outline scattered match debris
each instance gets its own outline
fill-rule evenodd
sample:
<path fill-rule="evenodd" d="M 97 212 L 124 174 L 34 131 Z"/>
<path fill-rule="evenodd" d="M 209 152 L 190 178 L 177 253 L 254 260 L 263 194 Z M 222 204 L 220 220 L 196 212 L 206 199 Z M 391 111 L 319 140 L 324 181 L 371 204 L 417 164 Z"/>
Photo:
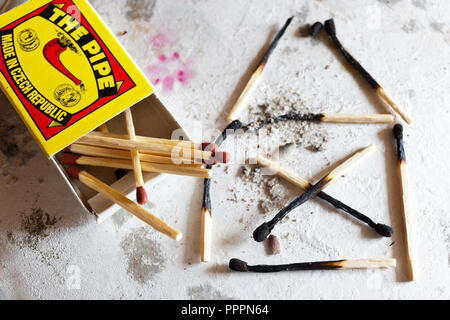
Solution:
<path fill-rule="evenodd" d="M 281 248 L 279 240 L 275 235 L 270 235 L 268 239 L 267 238 L 269 248 L 272 255 L 279 255 L 281 252 Z"/>

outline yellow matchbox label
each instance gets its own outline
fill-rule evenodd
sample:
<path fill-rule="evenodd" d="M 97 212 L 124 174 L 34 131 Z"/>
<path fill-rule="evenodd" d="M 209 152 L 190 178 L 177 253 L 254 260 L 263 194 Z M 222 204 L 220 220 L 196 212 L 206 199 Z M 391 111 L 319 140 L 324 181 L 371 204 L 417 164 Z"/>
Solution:
<path fill-rule="evenodd" d="M 44 151 L 51 156 L 154 92 L 146 78 L 126 53 L 86 0 L 32 0 L 0 16 L 0 81 L 2 88 Z"/>

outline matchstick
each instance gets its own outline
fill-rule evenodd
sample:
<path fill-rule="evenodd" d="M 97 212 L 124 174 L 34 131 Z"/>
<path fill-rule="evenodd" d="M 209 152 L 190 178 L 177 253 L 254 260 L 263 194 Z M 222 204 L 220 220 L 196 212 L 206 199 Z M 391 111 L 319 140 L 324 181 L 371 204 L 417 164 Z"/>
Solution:
<path fill-rule="evenodd" d="M 73 144 L 68 147 L 61 152 L 68 153 L 74 153 L 80 155 L 108 158 L 118 159 L 131 160 L 131 156 L 130 152 L 123 150 L 107 148 L 78 144 Z M 146 162 L 164 164 L 166 164 L 179 165 L 173 161 L 171 157 L 155 155 L 151 154 L 144 153 L 140 153 L 140 160 Z M 203 164 L 185 164 L 183 163 L 178 166 L 197 167 L 201 167 Z"/>
<path fill-rule="evenodd" d="M 336 34 L 336 29 L 335 24 L 333 19 L 330 19 L 325 22 L 325 29 L 331 40 L 335 45 L 346 60 L 369 84 L 376 92 L 378 96 L 394 110 L 405 122 L 409 124 L 412 122 L 411 118 L 407 115 L 403 109 L 399 107 L 387 93 L 384 89 L 362 66 L 344 47 L 341 43 Z"/>
<path fill-rule="evenodd" d="M 156 143 L 152 143 L 143 141 L 134 141 L 89 134 L 79 139 L 76 143 L 81 144 L 126 150 L 137 150 L 140 152 L 148 152 L 155 153 L 159 155 L 165 155 L 170 156 L 177 160 L 182 161 L 185 159 L 193 163 L 191 161 L 209 163 L 213 162 L 216 163 L 225 163 L 229 162 L 231 158 L 229 154 L 225 153 L 218 153 L 174 146 Z"/>
<path fill-rule="evenodd" d="M 372 228 L 379 234 L 385 237 L 391 237 L 395 231 L 391 227 L 380 223 L 376 223 L 371 219 L 365 215 L 336 199 L 322 191 L 317 194 L 316 196 L 326 201 L 335 207 L 351 215 L 357 219 L 365 223 Z M 260 166 L 270 169 L 274 172 L 280 177 L 304 190 L 309 189 L 312 185 L 310 182 L 302 178 L 283 168 L 276 163 L 268 159 L 261 156 L 257 156 L 257 161 Z"/>
<path fill-rule="evenodd" d="M 309 200 L 323 190 L 337 178 L 343 175 L 353 166 L 361 160 L 361 159 L 375 150 L 375 146 L 372 145 L 356 153 L 351 157 L 329 173 L 316 184 L 307 189 L 303 194 L 292 202 L 286 207 L 281 210 L 271 221 L 265 222 L 254 231 L 253 236 L 256 242 L 260 242 L 264 241 L 269 236 L 273 229 L 288 213 Z"/>
<path fill-rule="evenodd" d="M 255 88 L 263 72 L 265 67 L 269 60 L 271 56 L 277 47 L 280 41 L 293 19 L 293 17 L 290 17 L 282 28 L 277 34 L 271 44 L 269 48 L 253 73 L 251 77 L 243 91 L 235 104 L 229 114 L 228 117 L 229 122 L 236 120 L 239 113 L 249 97 Z"/>
<path fill-rule="evenodd" d="M 408 277 L 409 281 L 415 281 L 416 275 L 414 264 L 415 260 L 415 256 L 413 248 L 414 244 L 413 239 L 412 210 L 409 198 L 408 177 L 406 163 L 406 156 L 404 147 L 403 132 L 403 126 L 399 124 L 394 127 L 394 136 L 396 143 L 399 167 L 399 174 L 401 183 L 402 201 L 403 216 L 405 240 L 406 252 L 406 258 L 408 273 Z"/>
<path fill-rule="evenodd" d="M 130 152 L 133 165 L 134 176 L 136 185 L 136 198 L 138 203 L 142 205 L 146 204 L 148 201 L 148 196 L 144 186 L 145 186 L 144 178 L 143 177 L 140 159 L 140 155 L 138 150 L 131 150 Z M 131 109 L 129 108 L 124 112 L 125 118 L 126 126 L 129 138 L 132 141 L 137 141 L 136 136 Z"/>
<path fill-rule="evenodd" d="M 212 214 L 211 195 L 210 191 L 211 185 L 211 178 L 204 179 L 204 189 L 202 205 L 202 215 L 201 238 L 201 262 L 209 262 L 211 257 L 212 239 Z M 216 144 L 218 148 L 224 143 L 227 138 L 229 133 L 234 133 L 234 131 L 242 127 L 242 123 L 238 120 L 235 120 L 230 123 L 216 140 Z M 208 164 L 207 168 L 212 170 L 212 166 Z"/>
<path fill-rule="evenodd" d="M 95 157 L 81 156 L 69 153 L 63 153 L 58 156 L 59 162 L 64 165 L 81 165 L 119 169 L 133 170 L 134 167 L 132 161 L 128 160 Z M 202 178 L 211 178 L 211 170 L 202 168 L 182 166 L 167 164 L 159 164 L 155 163 L 141 162 L 141 167 L 144 172 L 164 173 L 183 176 L 188 176 Z"/>
<path fill-rule="evenodd" d="M 332 261 L 299 263 L 280 265 L 259 265 L 251 266 L 247 264 L 247 262 L 237 259 L 231 259 L 229 263 L 229 268 L 234 271 L 243 272 L 269 273 L 289 271 L 321 270 L 335 270 L 358 269 L 394 268 L 396 267 L 396 259 L 367 259 L 345 260 Z"/>
<path fill-rule="evenodd" d="M 328 114 L 324 113 L 316 114 L 305 114 L 294 112 L 250 123 L 241 127 L 245 131 L 257 131 L 268 125 L 291 121 L 298 121 L 334 123 L 352 123 L 356 124 L 371 123 L 392 123 L 394 119 L 393 115 L 381 114 L 369 114 L 365 115 L 349 114 Z"/>
<path fill-rule="evenodd" d="M 177 241 L 181 240 L 182 234 L 168 225 L 167 223 L 155 216 L 114 189 L 107 185 L 78 166 L 74 165 L 69 167 L 67 171 L 71 177 L 78 180 L 85 185 L 101 194 L 120 206 L 154 228 L 156 230 L 164 234 Z"/>
<path fill-rule="evenodd" d="M 218 151 L 218 147 L 216 144 L 209 142 L 198 143 L 189 141 L 179 140 L 174 140 L 158 138 L 141 136 L 136 136 L 137 141 L 144 142 L 164 144 L 174 146 L 185 148 L 190 148 L 194 149 L 207 151 L 214 152 Z M 126 135 L 107 132 L 96 132 L 92 132 L 87 135 L 93 135 L 103 137 L 107 137 L 119 139 L 123 139 L 127 140 L 128 136 Z"/>

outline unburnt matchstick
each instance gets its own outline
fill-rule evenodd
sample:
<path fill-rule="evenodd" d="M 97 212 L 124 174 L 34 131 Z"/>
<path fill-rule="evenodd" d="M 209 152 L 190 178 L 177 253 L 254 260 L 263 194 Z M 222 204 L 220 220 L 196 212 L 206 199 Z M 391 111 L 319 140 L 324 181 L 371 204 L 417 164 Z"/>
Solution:
<path fill-rule="evenodd" d="M 378 223 L 376 223 L 371 219 L 365 215 L 349 206 L 334 198 L 321 190 L 316 196 L 326 201 L 332 205 L 336 208 L 341 210 L 351 215 L 360 221 L 365 223 L 372 228 L 379 234 L 385 237 L 390 237 L 393 235 L 394 231 L 390 226 Z M 310 188 L 312 184 L 308 181 L 302 178 L 283 168 L 274 162 L 267 159 L 261 156 L 257 156 L 257 161 L 260 166 L 267 168 L 273 171 L 280 177 L 295 185 L 304 190 L 306 190 Z"/>
<path fill-rule="evenodd" d="M 372 145 L 356 153 L 351 157 L 329 173 L 316 184 L 307 189 L 302 195 L 293 201 L 286 207 L 281 210 L 271 221 L 265 222 L 253 232 L 253 237 L 255 241 L 260 242 L 264 241 L 270 234 L 275 226 L 288 214 L 293 210 L 317 195 L 317 194 L 324 189 L 336 179 L 343 175 L 354 165 L 365 156 L 374 151 L 376 146 Z"/>
<path fill-rule="evenodd" d="M 181 240 L 182 234 L 168 225 L 167 223 L 155 216 L 117 191 L 90 174 L 80 167 L 72 164 L 67 171 L 71 177 L 78 180 L 85 185 L 90 188 L 103 195 L 110 200 L 123 208 L 154 228 L 156 230 L 164 234 L 177 241 Z"/>
<path fill-rule="evenodd" d="M 253 73 L 250 79 L 228 116 L 229 123 L 236 120 L 239 113 L 242 108 L 256 86 L 271 56 L 277 47 L 281 39 L 285 33 L 294 18 L 291 16 L 277 34 L 271 44 L 269 48 Z"/>
<path fill-rule="evenodd" d="M 158 138 L 142 136 L 136 136 L 136 140 L 142 142 L 146 142 L 167 145 L 175 147 L 190 148 L 194 149 L 199 150 L 214 152 L 218 152 L 218 146 L 211 142 L 204 142 L 200 143 L 188 141 L 180 140 L 174 140 Z M 87 135 L 114 138 L 119 139 L 123 139 L 127 140 L 128 136 L 126 135 L 108 132 L 104 132 L 99 130 L 96 132 L 92 132 Z"/>
<path fill-rule="evenodd" d="M 376 92 L 378 96 L 392 108 L 406 123 L 410 124 L 412 121 L 402 108 L 398 106 L 386 92 L 384 89 L 362 66 L 344 47 L 341 43 L 337 36 L 335 24 L 333 19 L 330 19 L 325 22 L 325 29 L 328 35 L 331 40 L 336 46 L 345 59 L 369 84 Z"/>
<path fill-rule="evenodd" d="M 133 170 L 134 166 L 131 160 L 116 159 L 95 157 L 84 156 L 68 153 L 61 153 L 58 157 L 59 162 L 64 165 L 80 165 L 118 169 Z M 162 164 L 145 162 L 141 162 L 141 167 L 144 172 L 165 173 L 169 174 L 202 178 L 211 178 L 211 170 L 203 168 L 182 166 L 167 164 Z"/>
<path fill-rule="evenodd" d="M 404 224 L 404 228 L 406 252 L 406 259 L 408 270 L 408 279 L 413 282 L 416 278 L 414 265 L 415 257 L 413 247 L 413 241 L 412 232 L 413 228 L 412 223 L 412 209 L 410 203 L 408 185 L 409 187 L 406 163 L 406 157 L 403 136 L 403 126 L 399 124 L 394 127 L 394 136 L 396 144 L 398 159 L 400 180 L 401 180 L 402 203 Z"/>
<path fill-rule="evenodd" d="M 63 152 L 67 153 L 71 153 L 88 156 L 118 159 L 131 160 L 131 155 L 129 151 L 107 148 L 78 144 L 75 143 L 64 149 Z M 173 157 L 154 155 L 152 154 L 140 153 L 140 160 L 146 162 L 162 164 L 167 164 L 178 165 L 181 167 L 202 167 L 202 164 L 179 164 L 171 158 Z"/>
<path fill-rule="evenodd" d="M 260 265 L 250 266 L 247 262 L 237 259 L 231 259 L 229 263 L 229 269 L 239 272 L 273 273 L 275 272 L 294 271 L 317 270 L 334 270 L 357 269 L 393 268 L 396 268 L 396 259 L 368 259 L 346 260 L 329 261 L 319 262 L 312 262 L 277 265 Z"/>
<path fill-rule="evenodd" d="M 132 151 L 133 150 L 146 153 L 148 152 L 153 154 L 160 155 L 169 156 L 180 161 L 185 161 L 199 163 L 213 164 L 218 163 L 226 163 L 230 161 L 231 157 L 228 153 L 212 152 L 166 144 L 138 140 L 134 141 L 124 139 L 109 137 L 91 133 L 79 139 L 76 143 L 81 144 L 109 148 Z"/>
<path fill-rule="evenodd" d="M 136 186 L 136 198 L 138 203 L 142 205 L 146 204 L 148 201 L 148 196 L 144 186 L 145 186 L 141 165 L 140 154 L 138 150 L 130 150 L 131 159 L 133 164 L 133 169 Z M 128 132 L 128 138 L 132 141 L 137 141 L 135 129 L 133 121 L 133 117 L 130 109 L 126 109 L 124 114 L 125 116 L 126 127 Z"/>

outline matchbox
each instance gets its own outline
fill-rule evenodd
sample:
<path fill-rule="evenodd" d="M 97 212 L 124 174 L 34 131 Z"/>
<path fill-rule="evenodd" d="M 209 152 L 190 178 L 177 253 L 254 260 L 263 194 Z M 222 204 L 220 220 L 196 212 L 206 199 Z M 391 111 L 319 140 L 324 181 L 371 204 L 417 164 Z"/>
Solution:
<path fill-rule="evenodd" d="M 2 89 L 41 148 L 61 172 L 77 197 L 86 209 L 97 214 L 100 222 L 119 209 L 113 203 L 85 188 L 68 178 L 64 168 L 55 160 L 54 155 L 95 129 L 106 123 L 115 132 L 127 134 L 121 113 L 132 106 L 137 134 L 170 139 L 173 131 L 182 129 L 156 96 L 148 80 L 115 38 L 89 3 L 85 0 L 31 0 L 0 16 L 0 83 Z M 117 181 L 113 170 L 92 168 L 92 172 L 123 194 L 131 194 L 134 187 L 133 175 L 129 174 Z M 144 180 L 155 182 L 161 175 L 155 174 L 146 174 Z"/>

